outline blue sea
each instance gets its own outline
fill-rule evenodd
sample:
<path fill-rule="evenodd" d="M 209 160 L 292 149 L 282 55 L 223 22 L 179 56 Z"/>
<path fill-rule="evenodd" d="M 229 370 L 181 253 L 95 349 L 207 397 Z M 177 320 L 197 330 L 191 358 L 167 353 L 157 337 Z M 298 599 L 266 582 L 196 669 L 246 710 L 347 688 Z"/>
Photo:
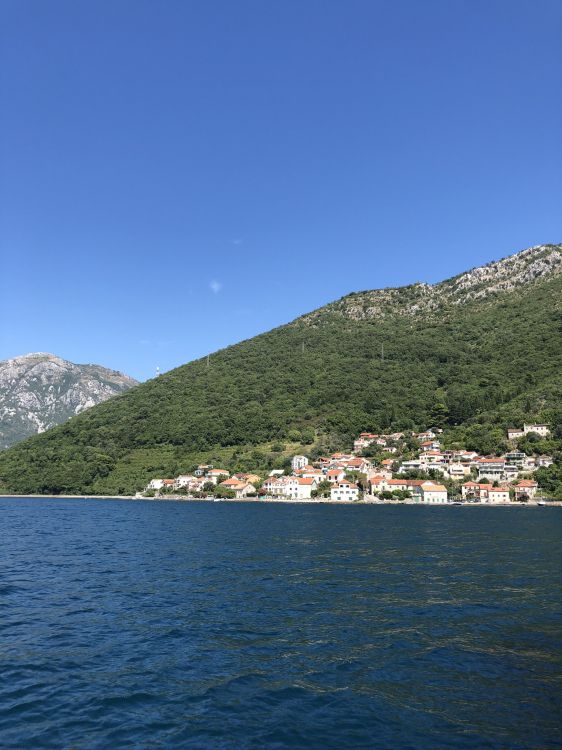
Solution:
<path fill-rule="evenodd" d="M 48 499 L 0 499 L 0 748 L 11 748 L 112 748 L 336 749 L 355 748 L 562 748 L 562 508 L 520 508 L 346 506 Z"/>

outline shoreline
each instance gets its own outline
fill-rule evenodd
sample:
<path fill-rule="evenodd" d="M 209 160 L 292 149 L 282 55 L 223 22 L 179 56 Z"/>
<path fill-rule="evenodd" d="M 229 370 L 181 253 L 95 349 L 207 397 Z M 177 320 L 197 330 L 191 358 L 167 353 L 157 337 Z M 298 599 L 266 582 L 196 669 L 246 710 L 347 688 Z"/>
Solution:
<path fill-rule="evenodd" d="M 504 502 L 492 503 L 488 502 L 434 503 L 414 502 L 406 500 L 402 501 L 367 499 L 356 501 L 321 499 L 294 499 L 272 498 L 262 499 L 254 498 L 224 499 L 216 500 L 212 496 L 204 498 L 191 498 L 179 496 L 157 497 L 141 497 L 129 495 L 71 495 L 31 494 L 27 495 L 15 494 L 0 494 L 0 500 L 17 498 L 42 499 L 109 500 L 136 501 L 199 503 L 210 503 L 214 502 L 231 503 L 258 503 L 262 505 L 276 504 L 297 505 L 340 505 L 347 506 L 380 505 L 400 507 L 406 506 L 419 507 L 519 507 L 533 508 L 540 507 L 562 507 L 562 500 L 542 500 L 523 503 L 519 502 Z"/>

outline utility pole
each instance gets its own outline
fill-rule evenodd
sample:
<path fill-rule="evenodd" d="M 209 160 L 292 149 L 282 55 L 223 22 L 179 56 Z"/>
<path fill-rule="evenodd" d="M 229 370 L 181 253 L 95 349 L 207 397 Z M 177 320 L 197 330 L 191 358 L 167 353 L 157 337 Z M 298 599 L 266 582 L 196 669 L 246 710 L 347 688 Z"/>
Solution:
<path fill-rule="evenodd" d="M 207 354 L 207 365 L 206 365 L 208 369 L 210 362 L 210 356 L 211 355 Z"/>

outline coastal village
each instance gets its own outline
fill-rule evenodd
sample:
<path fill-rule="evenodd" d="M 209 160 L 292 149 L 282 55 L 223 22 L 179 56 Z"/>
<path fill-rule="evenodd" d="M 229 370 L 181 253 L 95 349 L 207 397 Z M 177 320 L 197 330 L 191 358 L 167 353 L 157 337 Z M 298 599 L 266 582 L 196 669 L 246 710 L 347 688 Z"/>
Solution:
<path fill-rule="evenodd" d="M 432 504 L 444 504 L 453 502 L 499 504 L 514 502 L 536 502 L 540 495 L 538 484 L 533 477 L 534 471 L 553 464 L 553 457 L 546 455 L 528 455 L 517 448 L 516 440 L 532 434 L 542 439 L 550 434 L 550 425 L 531 423 L 519 428 L 509 428 L 506 436 L 512 448 L 502 456 L 485 456 L 469 450 L 446 450 L 441 447 L 440 429 L 429 429 L 420 433 L 397 432 L 386 434 L 362 433 L 354 440 L 353 450 L 348 453 L 338 452 L 312 460 L 304 455 L 293 455 L 289 469 L 273 469 L 266 478 L 256 473 L 230 473 L 224 469 L 209 465 L 199 465 L 193 472 L 172 478 L 153 478 L 140 496 L 165 497 L 176 496 L 188 499 L 255 499 L 267 501 L 398 502 Z"/>

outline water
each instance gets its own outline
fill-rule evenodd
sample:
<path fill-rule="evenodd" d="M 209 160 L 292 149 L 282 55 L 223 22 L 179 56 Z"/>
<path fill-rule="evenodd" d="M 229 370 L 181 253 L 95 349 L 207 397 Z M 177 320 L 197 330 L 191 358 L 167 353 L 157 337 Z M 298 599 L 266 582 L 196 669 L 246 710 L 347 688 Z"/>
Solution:
<path fill-rule="evenodd" d="M 0 506 L 0 746 L 4 748 L 323 748 L 560 748 L 562 677 L 561 555 L 562 509 L 365 507 L 59 500 L 1 499 Z"/>

